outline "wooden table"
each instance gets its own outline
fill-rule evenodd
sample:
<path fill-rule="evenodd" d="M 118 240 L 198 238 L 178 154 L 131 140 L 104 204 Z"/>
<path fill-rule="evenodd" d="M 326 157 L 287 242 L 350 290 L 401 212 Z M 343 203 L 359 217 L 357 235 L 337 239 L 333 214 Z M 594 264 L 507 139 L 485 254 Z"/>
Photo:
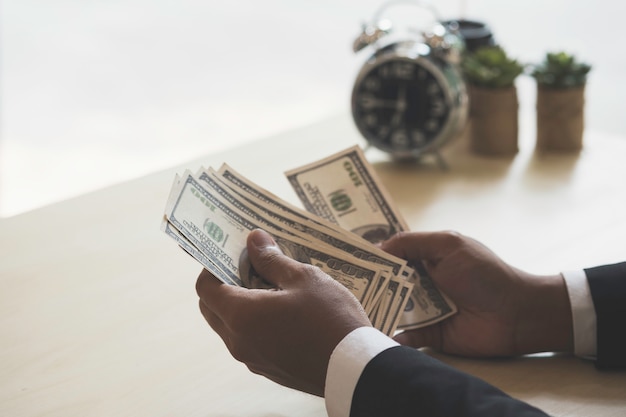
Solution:
<path fill-rule="evenodd" d="M 357 143 L 363 144 L 347 114 L 323 122 L 214 155 L 208 155 L 188 164 L 0 221 L 0 416 L 175 416 L 284 417 L 325 415 L 324 400 L 283 388 L 249 372 L 243 365 L 234 360 L 198 312 L 194 283 L 201 268 L 158 229 L 174 172 L 227 162 L 268 189 L 294 203 L 298 203 L 282 172 Z M 443 153 L 451 168 L 443 172 L 434 164 L 394 165 L 375 152 L 367 153 L 413 230 L 455 229 L 483 241 L 511 263 L 533 272 L 555 272 L 625 259 L 626 208 L 626 140 L 587 131 L 585 149 L 580 155 L 535 155 L 532 130 L 522 130 L 521 152 L 514 158 L 496 159 L 470 155 L 462 138 Z M 445 361 L 477 375 L 556 416 L 622 416 L 626 414 L 626 373 L 597 372 L 592 364 L 573 357 L 545 355 L 497 361 L 459 359 L 436 354 Z"/>

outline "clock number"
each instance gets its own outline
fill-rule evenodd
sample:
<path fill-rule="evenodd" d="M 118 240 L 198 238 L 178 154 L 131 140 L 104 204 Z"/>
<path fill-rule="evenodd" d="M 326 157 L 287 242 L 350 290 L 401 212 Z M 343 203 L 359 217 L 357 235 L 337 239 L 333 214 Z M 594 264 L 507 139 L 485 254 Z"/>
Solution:
<path fill-rule="evenodd" d="M 374 108 L 376 105 L 377 99 L 374 97 L 370 95 L 364 95 L 360 97 L 359 98 L 359 103 L 361 107 L 367 110 Z"/>
<path fill-rule="evenodd" d="M 412 80 L 414 67 L 411 63 L 405 62 L 397 62 L 393 64 L 393 72 L 396 78 L 406 80 Z"/>
<path fill-rule="evenodd" d="M 403 117 L 403 114 L 398 112 L 395 112 L 391 120 L 391 125 L 392 127 L 396 127 L 400 125 L 402 121 Z"/>
<path fill-rule="evenodd" d="M 389 78 L 391 72 L 390 65 L 381 65 L 378 70 L 378 74 L 382 79 L 386 79 Z"/>
<path fill-rule="evenodd" d="M 426 130 L 430 132 L 434 132 L 438 130 L 439 124 L 438 119 L 434 118 L 431 118 L 426 121 L 424 126 Z"/>
<path fill-rule="evenodd" d="M 393 147 L 401 149 L 405 149 L 409 147 L 409 138 L 405 131 L 402 130 L 398 130 L 393 132 L 391 139 L 391 143 Z"/>
<path fill-rule="evenodd" d="M 426 139 L 423 133 L 419 130 L 413 130 L 412 133 L 412 141 L 415 145 L 420 146 L 421 146 L 425 145 L 426 141 Z"/>
<path fill-rule="evenodd" d="M 371 128 L 372 127 L 376 126 L 378 119 L 376 115 L 371 113 L 369 113 L 363 116 L 365 117 L 363 118 L 364 122 L 365 125 Z"/>
<path fill-rule="evenodd" d="M 379 79 L 373 76 L 370 76 L 365 79 L 363 84 L 365 89 L 371 91 L 376 91 L 380 89 L 381 84 Z"/>
<path fill-rule="evenodd" d="M 445 104 L 443 100 L 437 99 L 432 102 L 430 111 L 430 115 L 437 117 L 441 116 L 444 114 L 445 110 Z"/>
<path fill-rule="evenodd" d="M 428 95 L 433 96 L 440 94 L 441 90 L 440 91 L 440 86 L 435 82 L 429 82 L 426 87 L 426 91 Z"/>
<path fill-rule="evenodd" d="M 377 133 L 377 136 L 382 139 L 386 139 L 389 135 L 391 131 L 391 128 L 388 126 L 380 126 Z"/>
<path fill-rule="evenodd" d="M 393 62 L 389 64 L 382 66 L 379 70 L 379 74 L 382 78 L 387 79 L 392 77 L 396 79 L 409 80 L 413 79 L 414 71 L 414 66 L 408 62 Z"/>

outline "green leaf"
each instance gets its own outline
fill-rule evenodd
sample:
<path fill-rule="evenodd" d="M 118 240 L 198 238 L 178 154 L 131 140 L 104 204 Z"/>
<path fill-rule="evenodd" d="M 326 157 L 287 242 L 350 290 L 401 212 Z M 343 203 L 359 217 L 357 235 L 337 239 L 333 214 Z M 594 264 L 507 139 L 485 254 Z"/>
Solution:
<path fill-rule="evenodd" d="M 523 67 L 518 61 L 509 58 L 501 47 L 497 46 L 488 46 L 480 48 L 473 53 L 465 56 L 461 64 L 462 69 L 467 81 L 475 85 L 488 88 L 504 88 L 513 86 L 516 77 L 523 72 Z"/>
<path fill-rule="evenodd" d="M 533 67 L 531 74 L 540 86 L 548 88 L 561 89 L 579 87 L 585 85 L 588 74 L 592 67 L 585 63 L 577 61 L 573 55 L 560 51 L 562 52 L 548 52 L 543 62 Z"/>

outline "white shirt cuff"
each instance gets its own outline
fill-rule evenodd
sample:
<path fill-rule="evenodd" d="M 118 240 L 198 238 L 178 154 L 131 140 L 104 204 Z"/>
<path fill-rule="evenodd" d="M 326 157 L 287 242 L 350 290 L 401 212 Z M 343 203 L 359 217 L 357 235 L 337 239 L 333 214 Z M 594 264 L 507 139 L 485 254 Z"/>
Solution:
<path fill-rule="evenodd" d="M 592 359 L 595 358 L 597 350 L 597 333 L 596 314 L 594 305 L 586 275 L 582 269 L 575 271 L 562 272 L 565 281 L 572 311 L 574 342 L 574 352 L 576 356 Z"/>
<path fill-rule="evenodd" d="M 395 341 L 373 327 L 362 327 L 354 330 L 345 337 L 336 347 L 330 357 L 325 384 L 325 400 L 328 417 L 349 417 L 353 394 L 362 372 L 370 360 L 386 349 L 399 345 Z"/>

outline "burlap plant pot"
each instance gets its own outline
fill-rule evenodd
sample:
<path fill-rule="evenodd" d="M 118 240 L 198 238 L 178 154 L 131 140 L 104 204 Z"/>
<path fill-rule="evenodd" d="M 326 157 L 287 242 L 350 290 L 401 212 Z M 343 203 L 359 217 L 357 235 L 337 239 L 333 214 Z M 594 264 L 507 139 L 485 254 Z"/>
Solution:
<path fill-rule="evenodd" d="M 551 89 L 539 86 L 537 92 L 537 102 L 536 106 L 537 116 L 537 141 L 536 146 L 537 150 L 542 151 L 576 152 L 582 150 L 584 125 L 584 86 L 575 88 L 557 89 Z"/>
<path fill-rule="evenodd" d="M 468 90 L 470 101 L 470 120 L 471 124 L 470 135 L 470 147 L 475 153 L 493 156 L 508 156 L 515 155 L 518 151 L 518 112 L 519 106 L 516 86 L 491 89 L 469 85 Z"/>

